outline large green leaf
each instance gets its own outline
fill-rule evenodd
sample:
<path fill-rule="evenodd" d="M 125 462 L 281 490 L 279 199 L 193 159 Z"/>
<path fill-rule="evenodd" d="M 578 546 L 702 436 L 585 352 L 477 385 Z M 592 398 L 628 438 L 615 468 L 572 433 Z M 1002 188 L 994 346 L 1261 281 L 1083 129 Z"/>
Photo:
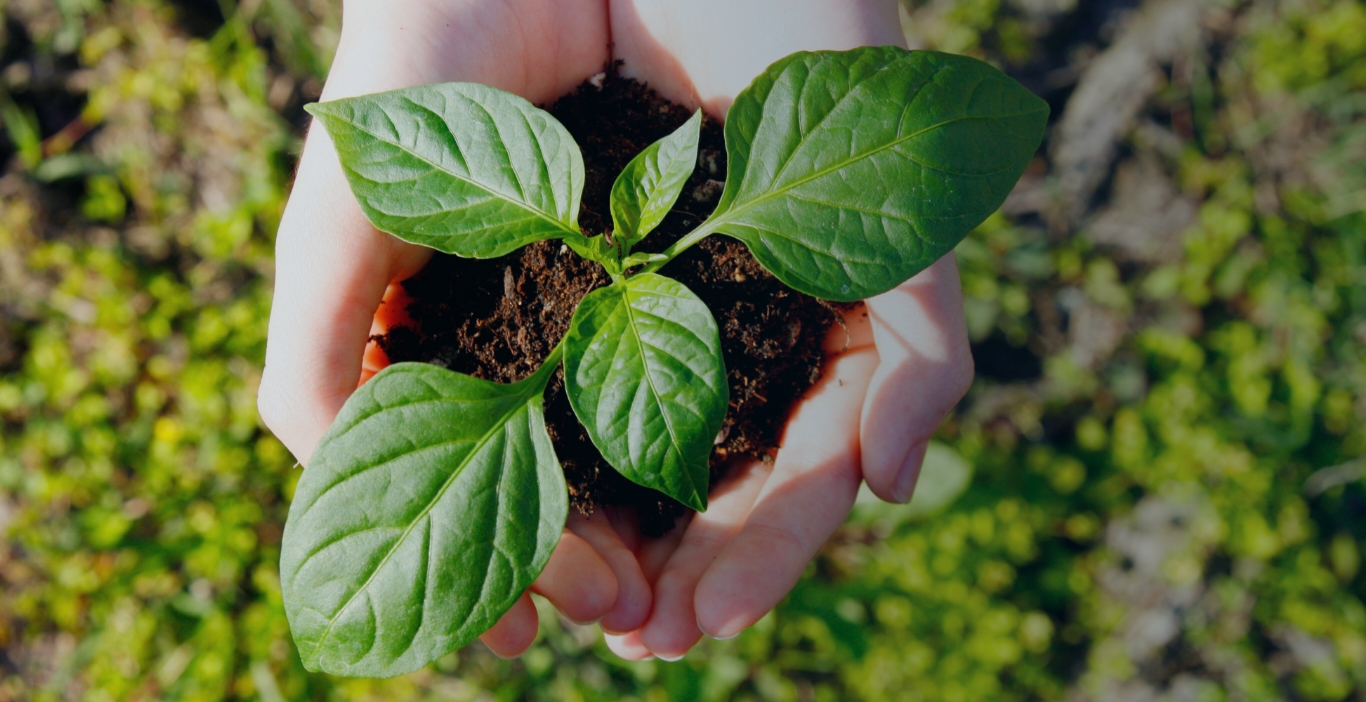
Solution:
<path fill-rule="evenodd" d="M 285 530 L 280 563 L 285 609 L 305 668 L 342 675 L 381 677 L 412 671 L 470 641 L 495 623 L 542 571 L 556 545 L 567 516 L 566 485 L 544 425 L 540 398 L 554 363 L 521 383 L 506 385 L 476 379 L 426 364 L 405 363 L 387 367 L 354 393 L 317 448 L 296 489 Z"/>
<path fill-rule="evenodd" d="M 632 160 L 617 178 L 611 192 L 610 207 L 616 236 L 629 248 L 660 224 L 673 206 L 696 165 L 698 144 L 703 114 L 699 109 L 692 117 L 673 133 L 649 146 Z"/>
<path fill-rule="evenodd" d="M 746 243 L 762 265 L 791 287 L 824 299 L 853 301 L 889 290 L 937 260 L 1002 203 L 1040 144 L 1048 112 L 1046 103 L 994 68 L 970 57 L 872 46 L 845 52 L 798 53 L 776 62 L 735 98 L 725 126 L 729 162 L 726 186 L 711 226 Z"/>
<path fill-rule="evenodd" d="M 534 241 L 578 235 L 577 219 L 584 176 L 581 153 L 568 132 L 553 117 L 517 96 L 484 85 L 449 82 L 309 105 L 307 109 L 321 119 L 336 147 L 350 185 L 365 214 L 376 227 L 407 241 L 461 256 L 487 258 L 501 256 Z"/>
<path fill-rule="evenodd" d="M 696 509 L 705 510 L 709 476 L 708 459 L 728 405 L 728 390 L 717 325 L 704 303 L 682 284 L 656 274 L 640 274 L 588 294 L 579 305 L 565 340 L 565 381 L 570 403 L 598 449 L 612 466 L 632 481 L 663 492 Z"/>

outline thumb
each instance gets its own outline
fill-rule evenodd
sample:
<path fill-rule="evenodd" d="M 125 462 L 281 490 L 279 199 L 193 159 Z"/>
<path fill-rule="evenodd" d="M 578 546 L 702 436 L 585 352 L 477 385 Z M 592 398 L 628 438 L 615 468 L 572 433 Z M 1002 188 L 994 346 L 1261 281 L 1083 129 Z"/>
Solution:
<path fill-rule="evenodd" d="M 966 392 L 973 378 L 973 364 L 966 329 L 955 256 L 951 253 L 899 287 L 867 301 L 879 361 L 863 406 L 860 432 L 863 476 L 870 489 L 883 500 L 903 503 L 910 500 L 931 435 Z"/>
<path fill-rule="evenodd" d="M 389 282 L 412 275 L 430 258 L 430 251 L 400 241 L 373 228 L 352 195 L 331 142 L 324 131 L 316 128 L 308 137 L 297 178 L 277 234 L 275 280 L 264 372 L 258 396 L 258 409 L 265 425 L 304 463 L 360 379 L 362 360 L 373 318 Z"/>

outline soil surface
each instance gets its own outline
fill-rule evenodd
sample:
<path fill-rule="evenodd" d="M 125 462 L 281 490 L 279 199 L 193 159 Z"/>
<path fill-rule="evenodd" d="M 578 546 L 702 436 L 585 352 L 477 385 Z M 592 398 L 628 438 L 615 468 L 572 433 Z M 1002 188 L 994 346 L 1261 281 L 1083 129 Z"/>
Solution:
<path fill-rule="evenodd" d="M 557 240 L 536 243 L 501 259 L 477 260 L 437 254 L 424 270 L 403 285 L 413 300 L 407 311 L 415 326 L 395 328 L 377 340 L 392 362 L 414 361 L 431 363 L 488 380 L 511 382 L 531 375 L 564 334 L 578 301 L 590 291 L 610 282 L 600 265 L 582 259 Z M 690 287 L 708 306 L 718 320 L 730 391 L 729 411 L 711 458 L 711 481 L 714 486 L 735 457 L 768 460 L 776 449 L 792 403 L 819 378 L 824 360 L 821 341 L 840 315 L 831 305 L 789 289 L 761 268 L 741 243 L 716 235 L 691 248 L 660 271 Z M 579 222 L 585 234 L 594 235 L 610 228 L 609 192 L 617 175 L 637 153 L 683 124 L 692 113 L 659 97 L 646 86 L 608 71 L 548 108 L 576 139 L 584 155 L 586 179 Z M 546 391 L 545 420 L 567 480 L 572 505 L 586 514 L 601 506 L 634 506 L 642 533 L 653 536 L 667 532 L 688 509 L 665 495 L 623 479 L 601 456 L 572 412 L 558 372 Z M 708 119 L 702 130 L 697 168 L 670 216 L 635 249 L 659 252 L 696 226 L 715 208 L 725 181 L 725 152 L 722 125 Z"/>

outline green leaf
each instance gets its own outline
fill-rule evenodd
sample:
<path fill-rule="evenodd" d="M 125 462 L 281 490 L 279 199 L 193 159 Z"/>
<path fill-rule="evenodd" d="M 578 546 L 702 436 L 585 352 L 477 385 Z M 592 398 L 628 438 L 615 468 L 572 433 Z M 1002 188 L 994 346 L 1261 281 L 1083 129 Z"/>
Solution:
<path fill-rule="evenodd" d="M 563 241 L 569 248 L 585 259 L 600 263 L 612 274 L 620 274 L 622 270 L 622 264 L 620 260 L 620 250 L 618 246 L 607 241 L 605 235 L 598 235 L 591 237 L 587 237 L 580 235 L 566 236 Z"/>
<path fill-rule="evenodd" d="M 592 292 L 582 300 L 565 339 L 565 383 L 571 405 L 593 441 L 608 462 L 631 481 L 663 492 L 698 511 L 705 510 L 709 475 L 708 459 L 728 405 L 728 390 L 717 325 L 704 303 L 682 284 L 656 274 L 640 274 Z"/>
<path fill-rule="evenodd" d="M 659 253 L 637 252 L 631 254 L 622 260 L 621 264 L 623 268 L 630 268 L 635 266 L 658 262 L 664 262 L 670 260 L 669 256 Z"/>
<path fill-rule="evenodd" d="M 310 105 L 306 108 L 321 119 L 336 147 L 350 185 L 365 214 L 376 227 L 409 242 L 465 257 L 498 257 L 532 242 L 575 234 L 585 173 L 580 152 L 567 130 L 551 116 L 516 95 L 478 84 L 448 83 L 406 89 Z"/>
<path fill-rule="evenodd" d="M 488 382 L 425 364 L 403 363 L 388 367 L 353 393 L 316 450 L 296 489 L 285 530 L 280 564 L 285 608 L 301 659 L 307 669 L 351 676 L 387 677 L 411 671 L 469 642 L 496 622 L 542 571 L 558 541 L 568 513 L 566 486 L 543 422 L 541 393 L 556 364 L 550 362 L 532 378 L 510 385 Z"/>
<path fill-rule="evenodd" d="M 868 47 L 845 52 L 798 53 L 776 62 L 735 98 L 727 119 L 728 179 L 719 205 L 708 227 L 744 241 L 760 263 L 788 286 L 821 298 L 848 302 L 888 291 L 939 259 L 1001 204 L 1039 146 L 1048 113 L 1047 104 L 1013 80 L 983 62 L 966 57 L 888 47 Z"/>
<path fill-rule="evenodd" d="M 649 146 L 634 158 L 619 175 L 612 188 L 610 203 L 615 235 L 627 248 L 639 241 L 660 224 L 673 206 L 696 165 L 702 113 L 699 108 L 693 116 L 673 133 Z"/>

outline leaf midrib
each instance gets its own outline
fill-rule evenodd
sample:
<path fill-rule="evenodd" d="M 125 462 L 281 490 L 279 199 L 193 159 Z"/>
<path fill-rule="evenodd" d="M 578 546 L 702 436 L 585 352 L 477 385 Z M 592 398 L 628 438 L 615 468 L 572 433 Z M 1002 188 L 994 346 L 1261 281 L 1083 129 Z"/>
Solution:
<path fill-rule="evenodd" d="M 365 591 L 377 575 L 386 565 L 412 531 L 430 512 L 454 483 L 471 461 L 493 437 L 496 433 L 508 425 L 508 419 L 527 404 L 533 391 L 522 394 L 518 402 L 511 403 L 509 411 L 503 414 L 479 440 L 457 467 L 452 472 L 450 476 L 420 513 L 413 519 L 405 530 L 395 541 L 380 563 L 376 566 L 366 580 L 347 600 L 330 619 L 329 624 L 317 641 L 312 661 L 316 666 L 322 657 L 324 645 L 336 623 L 361 593 Z M 533 383 L 529 387 L 536 387 Z"/>
<path fill-rule="evenodd" d="M 644 171 L 639 178 L 631 178 L 632 182 L 623 187 L 623 197 L 630 197 L 634 212 L 625 210 L 626 203 L 615 197 L 616 182 L 613 187 L 612 198 L 614 225 L 616 218 L 616 206 L 621 203 L 624 216 L 634 220 L 628 222 L 631 238 L 637 242 L 654 229 L 641 231 L 647 208 L 658 210 L 669 189 L 659 185 L 666 181 L 673 165 L 686 161 L 681 156 L 691 149 L 686 145 L 676 148 L 668 160 L 667 165 L 661 165 L 664 155 L 664 146 L 671 145 L 670 140 L 678 131 L 647 147 L 639 156 L 639 168 Z M 647 181 L 652 164 L 657 176 L 654 187 L 648 187 Z M 621 176 L 631 174 L 638 162 L 633 159 Z M 674 197 L 675 202 L 683 189 L 681 185 Z M 681 179 L 685 185 L 690 172 Z"/>
<path fill-rule="evenodd" d="M 551 224 L 568 234 L 576 234 L 573 229 L 557 218 L 551 216 L 537 208 L 513 198 L 509 195 L 493 189 L 475 180 L 450 171 L 420 154 L 407 148 L 401 144 L 389 140 L 354 121 L 335 114 L 331 116 L 343 121 L 359 131 L 414 157 L 437 171 L 444 173 L 457 180 L 467 183 L 488 193 L 499 200 L 512 204 Z M 509 154 L 509 165 L 521 188 L 520 176 L 511 162 Z"/>
<path fill-rule="evenodd" d="M 819 117 L 807 131 L 807 136 L 822 128 L 827 120 L 833 115 L 867 82 L 895 63 L 905 58 L 899 56 L 876 70 L 867 74 L 851 85 L 827 112 Z M 920 96 L 925 85 L 934 80 L 936 76 L 947 68 L 947 64 L 938 67 L 923 80 L 915 96 L 908 100 L 901 117 L 904 118 L 905 112 Z M 801 93 L 805 92 L 816 67 L 826 59 L 822 59 L 820 62 L 806 66 L 807 70 L 806 80 L 803 80 L 797 99 L 797 110 L 800 115 Z M 800 143 L 788 156 L 773 177 L 774 182 L 780 180 L 800 148 Z M 777 85 L 777 77 L 773 83 Z"/>
<path fill-rule="evenodd" d="M 686 145 L 676 149 L 672 156 L 668 156 L 668 164 L 662 164 L 662 159 L 656 159 L 657 178 L 654 187 L 649 190 L 647 203 L 657 209 L 663 200 L 667 199 L 669 188 L 661 187 L 661 183 L 671 180 L 669 176 L 675 164 L 688 162 L 682 158 L 683 154 L 689 150 Z M 687 175 L 681 180 L 686 184 Z M 642 216 L 645 211 L 642 207 Z M 664 151 L 661 146 L 660 152 Z M 679 194 L 681 196 L 681 187 Z"/>
<path fill-rule="evenodd" d="M 625 304 L 627 317 L 642 365 L 645 371 L 643 375 L 662 417 L 669 434 L 670 442 L 682 459 L 684 454 L 672 422 L 668 413 L 665 409 L 663 399 L 657 390 L 650 372 L 644 345 L 631 303 L 630 295 L 632 291 L 631 286 L 625 285 L 622 293 Z M 697 487 L 686 463 L 684 472 L 693 491 L 695 497 L 697 493 Z"/>

